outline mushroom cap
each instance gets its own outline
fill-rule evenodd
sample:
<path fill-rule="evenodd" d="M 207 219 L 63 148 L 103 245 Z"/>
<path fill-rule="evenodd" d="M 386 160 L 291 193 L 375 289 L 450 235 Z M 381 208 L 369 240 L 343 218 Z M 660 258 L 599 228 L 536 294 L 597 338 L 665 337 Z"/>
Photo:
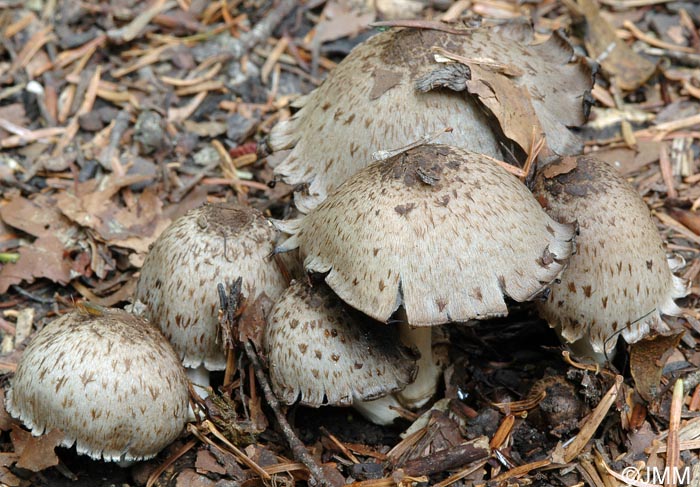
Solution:
<path fill-rule="evenodd" d="M 588 156 L 566 158 L 541 170 L 536 179 L 534 193 L 549 214 L 558 221 L 578 221 L 577 251 L 572 257 L 560 283 L 551 285 L 549 298 L 538 305 L 542 315 L 553 327 L 559 327 L 564 340 L 573 342 L 583 338 L 589 340 L 595 353 L 609 353 L 615 346 L 617 339 L 609 340 L 621 333 L 627 342 L 634 343 L 649 333 L 650 329 L 668 330 L 660 315 L 678 315 L 681 311 L 673 300 L 687 295 L 687 283 L 672 274 L 661 237 L 646 205 L 636 190 L 607 163 Z"/>
<path fill-rule="evenodd" d="M 523 74 L 510 77 L 516 85 L 526 87 L 532 98 L 532 104 L 552 150 L 559 155 L 580 153 L 580 143 L 565 127 L 581 125 L 585 120 L 584 95 L 592 87 L 591 69 L 579 62 L 572 62 L 573 50 L 557 33 L 544 43 L 532 46 L 532 30 L 522 24 L 467 30 L 463 35 L 428 29 L 391 29 L 377 34 L 355 48 L 330 74 L 322 85 L 295 103 L 300 110 L 291 118 L 276 125 L 270 134 L 269 145 L 273 151 L 293 149 L 275 169 L 275 173 L 291 185 L 308 184 L 307 192 L 295 194 L 295 205 L 304 214 L 319 204 L 333 189 L 372 161 L 371 156 L 375 151 L 402 147 L 434 132 L 452 127 L 452 133 L 441 135 L 441 142 L 501 159 L 500 129 L 492 130 L 488 117 L 473 95 L 442 88 L 420 93 L 414 85 L 420 78 L 443 66 L 434 60 L 434 46 L 439 46 L 453 53 L 473 59 L 483 59 L 504 65 Z"/>
<path fill-rule="evenodd" d="M 416 372 L 416 358 L 409 349 L 401 345 L 397 330 L 392 327 L 379 326 L 342 302 L 322 283 L 311 287 L 301 282 L 293 282 L 275 304 L 268 318 L 264 341 L 272 385 L 278 398 L 285 404 L 292 404 L 299 398 L 301 404 L 316 407 L 323 405 L 350 405 L 359 400 L 372 400 L 402 389 L 414 379 Z"/>
<path fill-rule="evenodd" d="M 242 294 L 252 302 L 264 294 L 273 301 L 286 287 L 286 280 L 271 256 L 274 249 L 275 229 L 257 210 L 228 203 L 206 204 L 190 211 L 170 225 L 153 244 L 144 262 L 137 286 L 135 297 L 146 305 L 145 316 L 159 326 L 187 367 L 195 368 L 203 364 L 209 370 L 224 370 L 226 362 L 223 345 L 218 338 L 218 318 L 219 300 L 216 283 L 230 284 L 240 276 L 243 280 Z"/>
<path fill-rule="evenodd" d="M 36 436 L 57 428 L 65 434 L 61 446 L 70 447 L 75 443 L 78 453 L 107 461 L 131 461 L 151 458 L 179 436 L 185 425 L 188 411 L 188 381 L 179 359 L 159 330 L 144 319 L 116 309 L 106 309 L 98 315 L 75 310 L 55 320 L 38 332 L 23 353 L 6 396 L 6 409 L 14 417 L 19 419 Z"/>
<path fill-rule="evenodd" d="M 532 299 L 561 273 L 572 250 L 573 226 L 555 222 L 545 213 L 525 186 L 490 158 L 453 147 L 441 145 L 424 145 L 368 166 L 349 179 L 313 211 L 300 219 L 275 223 L 292 236 L 277 249 L 283 251 L 298 247 L 307 271 L 326 273 L 325 282 L 346 302 L 375 319 L 386 322 L 401 304 L 405 307 L 408 322 L 414 326 L 426 326 L 454 321 L 461 322 L 508 314 L 504 294 L 518 301 Z"/>

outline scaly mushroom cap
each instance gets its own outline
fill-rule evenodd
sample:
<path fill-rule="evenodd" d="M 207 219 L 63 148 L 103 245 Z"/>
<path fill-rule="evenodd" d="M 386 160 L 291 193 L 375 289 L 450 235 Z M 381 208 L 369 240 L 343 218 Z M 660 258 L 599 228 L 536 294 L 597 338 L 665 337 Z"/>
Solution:
<path fill-rule="evenodd" d="M 577 238 L 577 251 L 572 257 L 560 283 L 552 285 L 549 299 L 539 305 L 542 315 L 553 327 L 559 327 L 564 340 L 573 342 L 583 338 L 589 340 L 595 353 L 608 353 L 615 347 L 617 334 L 621 333 L 627 342 L 634 343 L 654 329 L 662 331 L 667 329 L 660 315 L 678 315 L 681 311 L 673 301 L 688 293 L 686 282 L 672 274 L 662 240 L 647 207 L 635 189 L 607 163 L 588 156 L 575 158 L 565 158 L 561 162 L 548 166 L 538 174 L 534 192 L 548 213 L 559 221 L 578 221 L 580 234 Z"/>
<path fill-rule="evenodd" d="M 71 447 L 75 442 L 78 453 L 107 461 L 131 461 L 151 458 L 179 436 L 185 425 L 188 408 L 188 381 L 179 359 L 158 329 L 143 319 L 117 309 L 106 309 L 97 314 L 75 311 L 56 319 L 39 332 L 24 351 L 6 396 L 6 409 L 12 416 L 21 420 L 36 436 L 57 428 L 65 434 L 62 446 Z"/>
<path fill-rule="evenodd" d="M 572 62 L 573 50 L 557 33 L 544 43 L 532 46 L 532 31 L 520 24 L 468 30 L 463 35 L 424 29 L 393 29 L 377 34 L 354 49 L 330 74 L 321 86 L 294 104 L 301 109 L 290 119 L 279 123 L 270 134 L 269 145 L 273 151 L 293 149 L 275 169 L 275 173 L 291 185 L 308 183 L 308 191 L 295 196 L 296 207 L 304 214 L 316 206 L 337 186 L 371 162 L 371 154 L 376 151 L 399 148 L 437 131 L 453 126 L 453 133 L 441 135 L 441 142 L 501 159 L 499 140 L 483 110 L 471 94 L 442 89 L 419 93 L 414 83 L 444 64 L 435 63 L 433 46 L 438 46 L 461 56 L 494 62 L 522 74 L 511 77 L 517 86 L 525 86 L 532 98 L 532 104 L 552 150 L 561 155 L 580 153 L 580 143 L 565 127 L 581 125 L 585 120 L 584 95 L 592 86 L 591 70 L 579 62 Z"/>
<path fill-rule="evenodd" d="M 161 328 L 187 367 L 196 368 L 202 364 L 209 370 L 224 370 L 226 361 L 223 346 L 218 336 L 218 320 L 219 298 L 217 292 L 217 283 L 230 284 L 240 276 L 243 280 L 242 293 L 251 303 L 263 293 L 273 301 L 286 287 L 285 279 L 271 256 L 274 247 L 273 241 L 276 235 L 274 227 L 256 210 L 231 204 L 209 204 L 190 211 L 170 225 L 154 243 L 145 260 L 137 286 L 135 297 L 146 305 L 145 316 Z"/>
<path fill-rule="evenodd" d="M 316 407 L 323 405 L 350 405 L 359 400 L 372 400 L 402 389 L 413 380 L 416 372 L 415 357 L 402 345 L 395 329 L 378 325 L 343 303 L 322 283 L 312 288 L 300 282 L 293 282 L 276 303 L 269 316 L 264 339 L 264 345 L 269 365 L 271 381 L 277 397 L 284 403 L 292 405 L 298 398 L 301 404 Z"/>
<path fill-rule="evenodd" d="M 572 250 L 573 226 L 557 223 L 548 217 L 524 185 L 490 158 L 450 146 L 425 145 L 366 167 L 342 185 L 316 209 L 300 219 L 275 223 L 292 236 L 278 250 L 283 251 L 299 247 L 307 271 L 326 273 L 325 281 L 346 303 L 385 323 L 400 305 L 404 305 L 409 323 L 415 327 L 508 314 L 503 294 L 519 301 L 531 299 L 560 274 Z"/>

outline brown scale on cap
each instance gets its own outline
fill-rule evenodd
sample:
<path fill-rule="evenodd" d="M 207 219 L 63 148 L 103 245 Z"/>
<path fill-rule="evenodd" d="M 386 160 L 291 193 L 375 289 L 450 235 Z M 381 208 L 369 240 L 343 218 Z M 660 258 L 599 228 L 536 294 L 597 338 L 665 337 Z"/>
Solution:
<path fill-rule="evenodd" d="M 72 312 L 53 321 L 37 334 L 23 353 L 6 398 L 6 408 L 13 417 L 19 418 L 36 436 L 57 428 L 64 433 L 63 446 L 70 447 L 75 443 L 78 453 L 106 461 L 141 460 L 150 458 L 178 437 L 185 425 L 188 408 L 188 381 L 179 359 L 158 329 L 143 319 L 117 309 L 103 309 L 96 313 Z"/>
<path fill-rule="evenodd" d="M 304 214 L 316 206 L 338 185 L 371 162 L 371 155 L 376 151 L 402 147 L 424 136 L 449 127 L 455 128 L 451 134 L 442 136 L 441 141 L 473 151 L 501 159 L 500 130 L 493 132 L 488 118 L 472 95 L 447 89 L 418 92 L 416 81 L 445 65 L 435 62 L 433 47 L 438 46 L 461 56 L 489 60 L 506 66 L 520 75 L 510 77 L 517 85 L 526 87 L 532 99 L 532 104 L 552 150 L 559 155 L 580 153 L 581 144 L 565 127 L 583 124 L 587 113 L 585 95 L 592 87 L 591 69 L 579 61 L 572 61 L 574 51 L 557 33 L 544 43 L 532 46 L 532 30 L 520 24 L 469 30 L 464 36 L 435 30 L 409 29 L 393 29 L 377 34 L 354 49 L 330 74 L 321 86 L 293 104 L 300 109 L 291 119 L 279 123 L 272 131 L 268 145 L 274 151 L 293 149 L 275 169 L 275 173 L 291 185 L 308 184 L 308 192 L 296 194 L 295 204 Z"/>
<path fill-rule="evenodd" d="M 317 407 L 323 405 L 351 405 L 355 402 L 373 400 L 404 388 L 416 376 L 415 358 L 409 350 L 401 345 L 396 329 L 379 325 L 341 302 L 322 282 L 312 288 L 303 283 L 294 282 L 282 295 L 270 313 L 264 341 L 272 384 L 278 398 L 285 404 L 293 404 L 298 398 L 301 404 Z"/>
<path fill-rule="evenodd" d="M 572 257 L 560 283 L 552 285 L 549 299 L 539 305 L 543 317 L 554 327 L 558 327 L 562 336 L 567 342 L 586 341 L 596 354 L 609 353 L 616 345 L 619 333 L 631 344 L 639 340 L 652 330 L 668 330 L 661 315 L 677 315 L 682 313 L 673 300 L 687 295 L 687 283 L 672 274 L 662 240 L 646 205 L 635 189 L 607 163 L 588 156 L 575 158 L 567 158 L 542 170 L 537 177 L 534 192 L 548 213 L 559 221 L 578 221 L 580 234 L 576 239 L 577 251 Z"/>
<path fill-rule="evenodd" d="M 286 281 L 274 260 L 270 258 L 276 233 L 273 226 L 257 210 L 232 204 L 207 204 L 191 211 L 171 224 L 154 243 L 145 260 L 137 286 L 136 298 L 146 304 L 146 316 L 161 328 L 187 367 L 195 368 L 202 364 L 209 370 L 224 370 L 226 362 L 223 346 L 218 337 L 218 319 L 219 299 L 216 287 L 218 283 L 230 283 L 240 276 L 243 280 L 242 293 L 251 303 L 263 294 L 274 300 L 286 286 Z"/>
<path fill-rule="evenodd" d="M 561 274 L 572 250 L 573 226 L 557 223 L 548 216 L 521 182 L 487 157 L 449 146 L 425 145 L 366 167 L 342 185 L 316 209 L 300 219 L 275 223 L 292 236 L 278 249 L 282 251 L 299 248 L 307 272 L 326 273 L 325 281 L 348 304 L 385 323 L 401 304 L 405 307 L 408 323 L 414 326 L 425 326 L 505 315 L 507 311 L 504 294 L 518 301 L 530 300 Z"/>

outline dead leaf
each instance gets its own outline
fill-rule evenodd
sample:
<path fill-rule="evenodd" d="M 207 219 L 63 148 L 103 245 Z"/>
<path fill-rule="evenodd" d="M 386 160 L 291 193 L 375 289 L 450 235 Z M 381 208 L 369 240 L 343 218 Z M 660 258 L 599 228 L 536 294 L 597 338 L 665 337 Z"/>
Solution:
<path fill-rule="evenodd" d="M 585 38 L 586 47 L 590 56 L 600 63 L 604 71 L 614 78 L 613 82 L 623 90 L 635 90 L 647 81 L 654 73 L 657 66 L 636 53 L 617 37 L 613 28 L 601 15 L 598 7 L 594 0 L 578 0 L 578 4 L 586 19 L 587 28 Z"/>
<path fill-rule="evenodd" d="M 65 249 L 63 244 L 56 236 L 48 235 L 39 238 L 29 246 L 20 248 L 19 252 L 20 256 L 17 262 L 4 265 L 0 271 L 0 294 L 5 293 L 10 286 L 25 281 L 30 283 L 39 278 L 47 278 L 54 282 L 64 285 L 71 281 L 71 264 L 64 256 Z"/>
<path fill-rule="evenodd" d="M 18 426 L 12 428 L 10 436 L 16 453 L 20 456 L 16 466 L 22 468 L 35 472 L 41 471 L 58 464 L 59 460 L 55 453 L 54 449 L 61 444 L 64 437 L 64 433 L 57 429 L 53 429 L 49 433 L 36 437 L 32 435 Z"/>
<path fill-rule="evenodd" d="M 359 12 L 355 9 L 352 9 L 338 1 L 330 1 L 326 5 L 323 11 L 325 19 L 318 23 L 316 27 L 316 33 L 313 40 L 314 44 L 318 45 L 345 37 L 353 37 L 363 30 L 367 29 L 369 25 L 375 18 L 375 14 L 372 12 L 365 13 Z"/>
<path fill-rule="evenodd" d="M 175 483 L 176 487 L 215 487 L 216 482 L 198 473 L 193 470 L 188 468 L 183 470 L 178 474 L 177 479 Z"/>
<path fill-rule="evenodd" d="M 56 200 L 52 197 L 44 194 L 40 194 L 31 200 L 18 195 L 0 208 L 0 217 L 7 224 L 36 237 L 60 234 L 63 239 L 68 239 L 78 232 L 71 222 L 63 216 L 56 206 Z"/>
<path fill-rule="evenodd" d="M 369 97 L 370 100 L 374 100 L 380 97 L 387 91 L 397 85 L 402 81 L 403 77 L 402 73 L 380 68 L 379 68 L 374 71 L 373 76 L 374 83 L 370 92 Z"/>
<path fill-rule="evenodd" d="M 629 175 L 658 160 L 660 149 L 660 142 L 651 140 L 639 140 L 635 148 L 621 147 L 593 152 L 590 154 L 597 158 L 606 161 L 618 170 L 621 175 L 625 176 Z"/>
<path fill-rule="evenodd" d="M 559 162 L 547 165 L 543 170 L 542 173 L 545 178 L 550 179 L 560 175 L 568 173 L 577 168 L 577 157 L 564 157 Z"/>
<path fill-rule="evenodd" d="M 683 332 L 673 334 L 652 336 L 630 345 L 630 367 L 637 391 L 642 398 L 649 402 L 653 401 L 657 398 L 663 369 L 667 359 L 673 352 L 680 341 Z"/>
<path fill-rule="evenodd" d="M 270 309 L 272 304 L 271 300 L 262 292 L 253 303 L 246 302 L 244 310 L 239 320 L 239 342 L 245 342 L 251 340 L 257 350 L 262 350 L 262 336 L 266 322 L 264 309 Z"/>
<path fill-rule="evenodd" d="M 197 452 L 197 456 L 195 466 L 196 471 L 200 473 L 214 473 L 222 475 L 226 474 L 226 469 L 221 465 L 208 449 L 201 449 Z"/>

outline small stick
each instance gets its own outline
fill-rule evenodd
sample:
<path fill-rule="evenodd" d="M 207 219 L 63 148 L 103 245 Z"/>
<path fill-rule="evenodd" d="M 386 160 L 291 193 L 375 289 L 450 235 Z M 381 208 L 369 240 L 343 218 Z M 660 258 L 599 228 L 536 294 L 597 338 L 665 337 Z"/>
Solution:
<path fill-rule="evenodd" d="M 678 471 L 680 463 L 680 444 L 679 433 L 682 408 L 684 401 L 684 389 L 682 379 L 677 379 L 674 386 L 670 411 L 668 436 L 667 441 L 666 466 L 666 471 L 672 473 L 671 477 L 666 485 L 669 487 L 676 487 L 678 478 L 673 474 Z"/>
<path fill-rule="evenodd" d="M 336 446 L 340 449 L 342 453 L 354 463 L 357 464 L 361 463 L 353 453 L 341 442 L 332 434 L 324 427 L 320 428 L 321 433 L 327 436 L 334 444 Z"/>
<path fill-rule="evenodd" d="M 302 463 L 307 467 L 319 486 L 331 487 L 332 485 L 325 477 L 321 468 L 309 453 L 305 446 L 298 438 L 291 427 L 282 411 L 279 403 L 270 386 L 257 354 L 249 340 L 243 343 L 245 351 L 254 368 L 256 377 L 265 397 L 267 403 L 273 411 L 279 425 L 291 449 L 294 458 Z"/>

